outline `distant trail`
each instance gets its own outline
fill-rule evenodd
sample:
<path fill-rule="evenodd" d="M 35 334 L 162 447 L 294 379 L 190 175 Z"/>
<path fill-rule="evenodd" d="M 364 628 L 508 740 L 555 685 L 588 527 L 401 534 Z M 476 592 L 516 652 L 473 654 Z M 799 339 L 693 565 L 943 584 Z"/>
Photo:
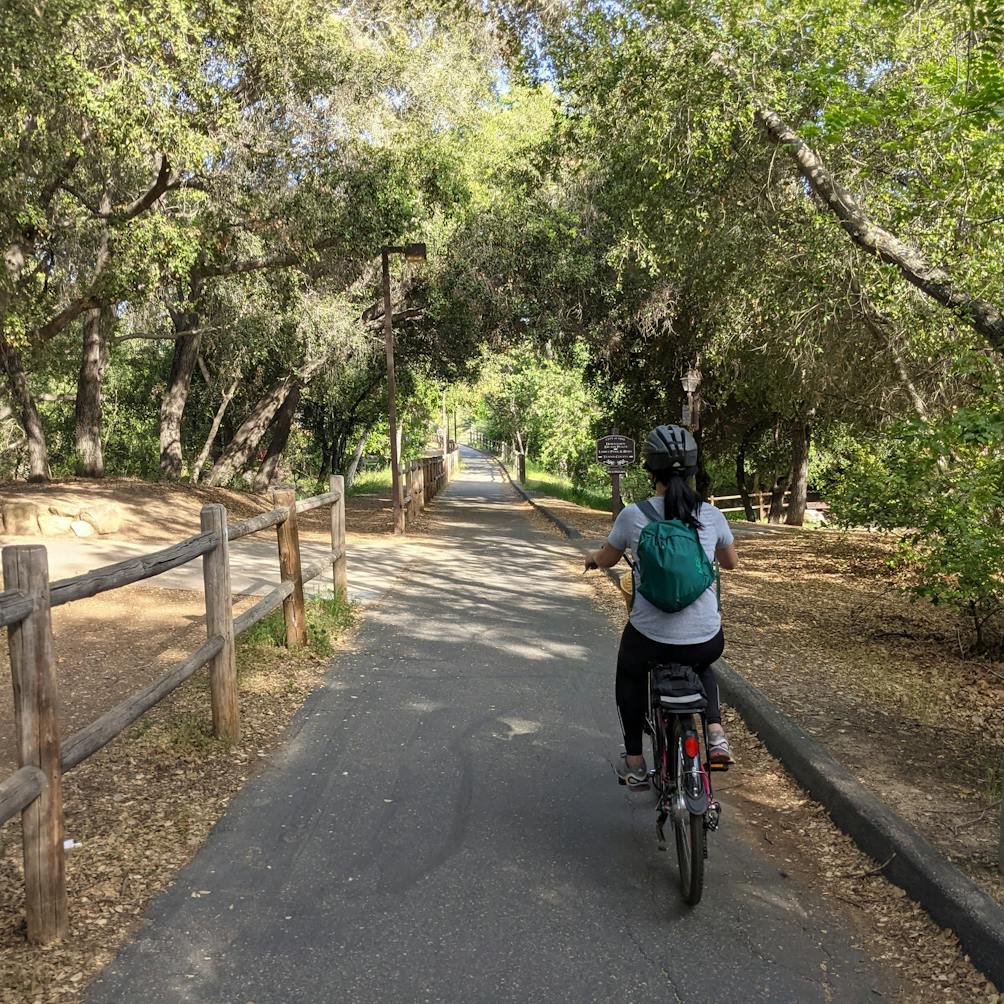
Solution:
<path fill-rule="evenodd" d="M 569 572 L 567 545 L 532 524 L 488 463 L 467 453 L 467 468 L 436 504 L 441 536 L 367 612 L 351 653 L 338 658 L 325 687 L 309 697 L 276 761 L 237 798 L 195 860 L 149 911 L 149 924 L 90 991 L 89 1003 L 311 1004 L 315 1002 L 701 1002 L 863 1002 L 895 981 L 852 948 L 853 934 L 818 897 L 763 854 L 731 809 L 725 784 L 723 829 L 712 838 L 705 901 L 692 913 L 679 903 L 672 858 L 656 849 L 650 799 L 616 786 L 610 765 L 620 747 L 612 695 L 617 632 L 591 601 L 589 586 Z"/>

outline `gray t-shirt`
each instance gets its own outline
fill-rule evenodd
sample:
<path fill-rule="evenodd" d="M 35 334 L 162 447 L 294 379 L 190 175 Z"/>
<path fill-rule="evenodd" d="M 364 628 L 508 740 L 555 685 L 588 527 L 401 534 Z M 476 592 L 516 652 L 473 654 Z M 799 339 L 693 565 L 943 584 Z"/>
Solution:
<path fill-rule="evenodd" d="M 636 591 L 630 621 L 639 632 L 657 642 L 678 645 L 698 644 L 715 637 L 721 626 L 716 590 L 713 585 L 691 605 L 678 612 L 668 613 L 654 606 Z M 734 538 L 727 520 L 722 512 L 710 504 L 701 503 L 696 515 L 701 524 L 699 539 L 710 560 L 714 560 L 715 550 L 733 543 Z M 642 529 L 648 524 L 649 520 L 636 504 L 626 507 L 618 516 L 608 537 L 609 544 L 618 550 L 629 550 L 635 554 Z M 660 516 L 665 512 L 662 497 L 654 497 L 649 500 Z"/>

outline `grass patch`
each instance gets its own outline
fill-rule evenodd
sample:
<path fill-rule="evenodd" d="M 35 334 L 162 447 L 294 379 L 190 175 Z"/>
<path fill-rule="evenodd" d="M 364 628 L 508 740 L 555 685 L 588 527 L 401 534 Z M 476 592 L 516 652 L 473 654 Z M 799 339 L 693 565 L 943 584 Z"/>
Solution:
<path fill-rule="evenodd" d="M 527 481 L 524 487 L 530 491 L 548 495 L 582 506 L 609 512 L 613 509 L 609 490 L 575 487 L 568 478 L 547 471 L 535 464 L 527 462 Z"/>
<path fill-rule="evenodd" d="M 391 471 L 390 466 L 382 469 L 361 471 L 357 475 L 352 485 L 346 493 L 350 497 L 357 495 L 374 494 L 391 490 Z"/>
<path fill-rule="evenodd" d="M 334 652 L 334 640 L 352 625 L 355 616 L 354 605 L 341 596 L 336 599 L 314 598 L 305 600 L 305 608 L 307 627 L 307 650 L 318 657 L 330 657 Z M 238 639 L 237 646 L 238 669 L 245 668 L 256 654 L 285 647 L 285 627 L 283 611 L 279 608 L 250 628 Z"/>

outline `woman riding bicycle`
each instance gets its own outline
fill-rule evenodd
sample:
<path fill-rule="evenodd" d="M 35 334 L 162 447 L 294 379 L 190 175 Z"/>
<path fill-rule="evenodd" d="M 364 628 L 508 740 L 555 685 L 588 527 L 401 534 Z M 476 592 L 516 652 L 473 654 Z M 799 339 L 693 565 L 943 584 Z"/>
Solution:
<path fill-rule="evenodd" d="M 721 763 L 732 763 L 731 749 L 722 726 L 718 687 L 712 666 L 725 649 L 716 587 L 709 587 L 691 604 L 671 614 L 657 607 L 639 593 L 636 580 L 633 606 L 621 639 L 616 670 L 616 700 L 624 735 L 625 753 L 617 769 L 618 777 L 632 789 L 648 788 L 648 772 L 642 751 L 643 727 L 647 704 L 649 672 L 654 665 L 677 663 L 692 667 L 701 679 L 708 701 L 707 714 L 711 761 Z M 642 449 L 643 465 L 652 478 L 655 494 L 648 503 L 663 520 L 679 520 L 694 530 L 709 560 L 716 559 L 722 569 L 735 569 L 739 560 L 727 519 L 716 507 L 702 501 L 687 481 L 697 470 L 697 445 L 690 432 L 678 426 L 662 425 L 649 432 Z M 651 520 L 638 505 L 629 505 L 619 514 L 604 546 L 586 556 L 585 568 L 609 568 L 618 563 L 628 548 L 636 555 L 640 535 Z"/>

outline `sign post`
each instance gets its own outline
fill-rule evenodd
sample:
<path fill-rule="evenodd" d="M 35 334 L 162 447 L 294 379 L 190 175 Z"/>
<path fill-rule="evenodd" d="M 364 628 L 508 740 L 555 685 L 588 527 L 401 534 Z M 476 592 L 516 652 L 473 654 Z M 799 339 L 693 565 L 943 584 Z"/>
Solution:
<path fill-rule="evenodd" d="M 621 476 L 626 473 L 627 467 L 635 462 L 635 443 L 633 439 L 616 433 L 600 438 L 596 444 L 596 452 L 597 462 L 607 468 L 612 480 L 612 512 L 614 520 L 623 508 L 620 487 Z"/>

